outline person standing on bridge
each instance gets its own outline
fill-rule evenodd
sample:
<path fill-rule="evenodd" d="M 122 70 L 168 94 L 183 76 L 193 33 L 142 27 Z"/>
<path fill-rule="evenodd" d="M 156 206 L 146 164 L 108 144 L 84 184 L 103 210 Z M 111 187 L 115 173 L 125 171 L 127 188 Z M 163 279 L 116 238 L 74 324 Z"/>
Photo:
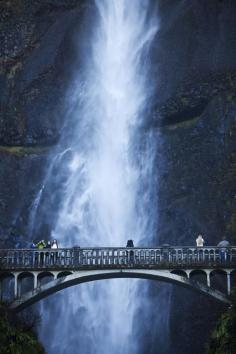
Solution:
<path fill-rule="evenodd" d="M 53 249 L 57 249 L 58 248 L 58 244 L 57 240 L 54 239 L 52 242 L 51 247 Z"/>
<path fill-rule="evenodd" d="M 134 251 L 131 250 L 126 252 L 127 256 L 127 260 L 128 264 L 133 264 L 134 262 Z M 134 246 L 133 240 L 128 240 L 127 243 L 126 247 L 129 248 L 133 248 Z"/>
<path fill-rule="evenodd" d="M 220 253 L 220 258 L 221 262 L 226 261 L 227 259 L 227 247 L 231 247 L 230 246 L 229 240 L 228 242 L 225 236 L 224 236 L 221 241 L 217 244 L 218 245 L 216 246 L 221 248 Z"/>
<path fill-rule="evenodd" d="M 196 239 L 196 243 L 197 247 L 203 247 L 204 246 L 204 242 L 205 242 L 202 235 L 200 233 Z"/>
<path fill-rule="evenodd" d="M 52 256 L 53 264 L 57 263 L 58 257 L 58 252 L 52 252 L 51 254 Z M 54 239 L 51 244 L 51 249 L 58 249 L 58 244 L 57 240 Z"/>
<path fill-rule="evenodd" d="M 45 247 L 47 249 L 51 249 L 51 243 L 52 242 L 48 241 Z"/>
<path fill-rule="evenodd" d="M 40 240 L 37 244 L 38 245 L 36 245 L 38 249 L 44 249 L 46 246 L 46 244 L 44 240 Z"/>
<path fill-rule="evenodd" d="M 30 246 L 31 249 L 36 249 L 37 247 L 35 242 L 33 241 Z"/>

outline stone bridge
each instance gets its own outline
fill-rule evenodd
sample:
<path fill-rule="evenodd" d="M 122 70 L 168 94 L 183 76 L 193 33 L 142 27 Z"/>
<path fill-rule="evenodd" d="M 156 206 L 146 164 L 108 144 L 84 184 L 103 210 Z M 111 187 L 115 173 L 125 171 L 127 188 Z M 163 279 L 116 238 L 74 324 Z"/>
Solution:
<path fill-rule="evenodd" d="M 221 248 L 213 247 L 170 247 L 148 248 L 86 248 L 75 247 L 59 249 L 0 249 L 0 296 L 3 300 L 10 282 L 12 284 L 13 294 L 10 308 L 19 311 L 48 296 L 62 289 L 82 283 L 97 280 L 116 278 L 142 278 L 162 281 L 176 284 L 204 294 L 227 304 L 231 304 L 230 297 L 231 289 L 236 273 L 236 247 Z M 221 276 L 225 291 L 219 291 L 212 285 L 214 276 Z M 201 281 L 196 281 L 196 275 L 201 277 Z"/>

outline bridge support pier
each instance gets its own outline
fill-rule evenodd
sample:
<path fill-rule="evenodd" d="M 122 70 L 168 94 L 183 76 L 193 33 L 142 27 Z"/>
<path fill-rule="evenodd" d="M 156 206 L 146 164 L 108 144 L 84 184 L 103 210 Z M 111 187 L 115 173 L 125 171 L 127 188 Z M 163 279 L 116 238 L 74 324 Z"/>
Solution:
<path fill-rule="evenodd" d="M 34 273 L 34 288 L 35 290 L 38 286 L 38 282 L 37 275 L 38 274 Z"/>
<path fill-rule="evenodd" d="M 22 293 L 22 279 L 18 277 L 17 285 L 18 285 L 17 293 L 17 297 L 21 297 Z"/>
<path fill-rule="evenodd" d="M 19 294 L 18 289 L 18 274 L 15 274 L 14 277 L 14 297 L 17 298 L 18 296 L 18 292 Z"/>
<path fill-rule="evenodd" d="M 229 272 L 227 272 L 227 294 L 230 295 L 231 293 L 231 273 Z"/>
<path fill-rule="evenodd" d="M 191 270 L 186 270 L 187 278 L 190 279 L 190 276 Z"/>
<path fill-rule="evenodd" d="M 204 271 L 206 272 L 207 278 L 207 286 L 210 287 L 211 286 L 210 275 L 210 271 L 208 270 Z"/>

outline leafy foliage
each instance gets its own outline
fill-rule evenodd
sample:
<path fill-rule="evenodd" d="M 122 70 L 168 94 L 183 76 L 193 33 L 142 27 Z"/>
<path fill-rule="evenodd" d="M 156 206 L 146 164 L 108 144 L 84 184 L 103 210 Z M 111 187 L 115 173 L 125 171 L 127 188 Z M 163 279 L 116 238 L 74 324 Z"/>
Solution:
<path fill-rule="evenodd" d="M 29 318 L 29 315 L 24 315 L 21 319 L 12 313 L 7 310 L 6 306 L 0 303 L 0 354 L 45 354 L 44 349 L 38 341 L 35 333 L 36 317 Z"/>
<path fill-rule="evenodd" d="M 236 298 L 234 294 L 233 305 L 223 314 L 218 323 L 215 329 L 212 334 L 211 339 L 206 352 L 208 354 L 232 354 L 236 353 Z"/>

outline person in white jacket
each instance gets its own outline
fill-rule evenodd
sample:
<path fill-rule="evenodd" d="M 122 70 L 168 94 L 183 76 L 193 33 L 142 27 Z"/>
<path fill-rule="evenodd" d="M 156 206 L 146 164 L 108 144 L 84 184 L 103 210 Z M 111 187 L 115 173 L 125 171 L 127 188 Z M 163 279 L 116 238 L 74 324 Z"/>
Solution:
<path fill-rule="evenodd" d="M 56 264 L 58 260 L 58 252 L 51 252 L 51 262 L 54 264 Z M 58 249 L 58 245 L 57 240 L 54 239 L 51 244 L 51 249 Z"/>
<path fill-rule="evenodd" d="M 56 241 L 55 238 L 52 242 L 51 247 L 53 249 L 57 249 L 58 247 L 57 239 Z"/>
<path fill-rule="evenodd" d="M 197 247 L 203 247 L 204 246 L 204 242 L 205 242 L 201 234 L 200 233 L 196 239 L 196 243 Z"/>

